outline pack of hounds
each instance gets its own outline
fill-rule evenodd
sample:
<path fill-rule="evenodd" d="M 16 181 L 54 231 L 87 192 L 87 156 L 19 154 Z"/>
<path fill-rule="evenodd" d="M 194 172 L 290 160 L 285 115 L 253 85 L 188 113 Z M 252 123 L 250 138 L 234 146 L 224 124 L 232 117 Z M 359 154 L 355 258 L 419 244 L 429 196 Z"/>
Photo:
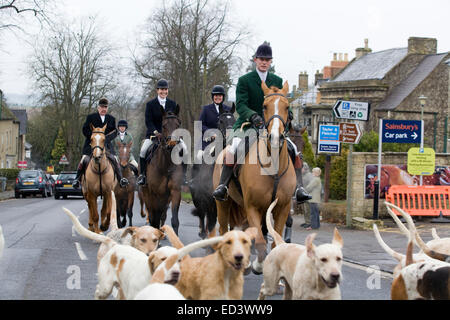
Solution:
<path fill-rule="evenodd" d="M 78 219 L 70 210 L 63 208 L 80 235 L 100 243 L 97 255 L 98 281 L 94 295 L 95 299 L 108 299 L 115 286 L 118 291 L 117 299 L 154 300 L 210 300 L 214 299 L 227 300 L 241 300 L 243 295 L 244 276 L 249 270 L 252 242 L 256 234 L 256 228 L 249 228 L 245 231 L 233 230 L 219 236 L 184 245 L 170 226 L 165 225 L 159 229 L 149 226 L 118 228 L 116 220 L 116 204 L 114 199 L 111 215 L 111 231 L 106 235 L 94 233 L 82 226 Z M 266 219 L 268 230 L 274 241 L 274 247 L 264 260 L 263 279 L 258 300 L 276 294 L 282 283 L 284 287 L 283 299 L 341 299 L 340 284 L 342 280 L 343 240 L 336 227 L 331 243 L 322 244 L 317 246 L 313 244 L 316 233 L 308 234 L 304 245 L 284 242 L 283 238 L 272 228 L 271 212 L 276 204 L 276 199 L 267 210 Z M 394 278 L 391 287 L 391 299 L 396 300 L 435 299 L 450 300 L 450 238 L 440 238 L 434 229 L 432 231 L 433 239 L 426 243 L 421 238 L 410 215 L 393 204 L 386 202 L 387 210 L 401 230 L 409 239 L 405 255 L 390 248 L 383 240 L 376 225 L 373 225 L 375 236 L 381 247 L 398 262 L 393 271 Z M 189 252 L 207 246 L 214 248 L 214 253 L 201 257 L 190 257 Z M 0 225 L 0 259 L 6 242 Z M 407 222 L 408 228 L 399 220 L 394 210 L 400 213 Z M 159 246 L 160 242 L 166 236 L 172 246 Z M 415 244 L 422 250 L 414 255 L 413 248 Z"/>

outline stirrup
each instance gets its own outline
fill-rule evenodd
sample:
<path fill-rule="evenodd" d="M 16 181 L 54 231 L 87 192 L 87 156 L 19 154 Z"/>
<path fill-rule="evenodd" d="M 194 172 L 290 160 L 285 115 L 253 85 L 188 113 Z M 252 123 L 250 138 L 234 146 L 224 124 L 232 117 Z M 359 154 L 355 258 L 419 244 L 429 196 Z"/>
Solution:
<path fill-rule="evenodd" d="M 75 189 L 79 189 L 80 185 L 80 181 L 77 179 L 75 179 L 72 184 L 72 187 Z"/>
<path fill-rule="evenodd" d="M 298 204 L 300 204 L 312 199 L 312 196 L 308 194 L 304 188 L 303 187 L 299 187 L 296 189 L 295 196 L 296 200 Z"/>
<path fill-rule="evenodd" d="M 128 185 L 129 185 L 129 181 L 125 178 L 122 178 L 119 182 L 120 187 L 124 188 L 125 187 Z"/>
<path fill-rule="evenodd" d="M 219 185 L 213 193 L 212 195 L 214 198 L 215 199 L 219 201 L 223 201 L 227 200 L 228 192 L 228 188 L 226 185 L 222 184 L 220 185 Z M 225 192 L 222 191 L 224 190 Z"/>
<path fill-rule="evenodd" d="M 145 176 L 141 174 L 141 176 L 140 174 L 137 180 L 137 184 L 140 185 L 146 185 L 146 178 Z"/>

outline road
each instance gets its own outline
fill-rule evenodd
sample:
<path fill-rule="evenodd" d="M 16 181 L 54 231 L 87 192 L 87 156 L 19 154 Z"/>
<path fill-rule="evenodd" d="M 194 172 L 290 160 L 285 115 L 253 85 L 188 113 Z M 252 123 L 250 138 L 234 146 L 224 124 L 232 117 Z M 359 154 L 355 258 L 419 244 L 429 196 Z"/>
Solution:
<path fill-rule="evenodd" d="M 72 228 L 72 223 L 60 208 L 67 207 L 79 217 L 83 225 L 87 226 L 88 216 L 87 203 L 81 198 L 69 198 L 65 200 L 38 198 L 12 199 L 0 202 L 0 223 L 3 227 L 6 245 L 3 257 L 0 261 L 0 299 L 29 300 L 92 300 L 97 282 L 96 273 L 96 256 L 98 244 L 77 234 Z M 343 281 L 341 285 L 342 298 L 352 300 L 389 300 L 391 278 L 383 276 L 375 278 L 375 274 L 367 273 L 367 268 L 352 264 L 345 263 L 343 270 Z M 189 213 L 193 206 L 183 202 L 180 209 L 180 238 L 185 244 L 198 240 L 198 220 Z M 249 274 L 245 279 L 243 300 L 252 300 L 257 298 L 262 279 L 261 275 Z M 146 223 L 139 213 L 139 202 L 136 200 L 134 208 L 134 225 L 140 226 Z M 191 255 L 202 256 L 206 252 L 202 248 Z M 283 296 L 275 295 L 269 299 L 280 300 Z M 170 224 L 170 208 L 166 222 Z M 164 240 L 161 245 L 169 245 L 168 241 Z M 97 205 L 101 206 L 100 199 Z"/>

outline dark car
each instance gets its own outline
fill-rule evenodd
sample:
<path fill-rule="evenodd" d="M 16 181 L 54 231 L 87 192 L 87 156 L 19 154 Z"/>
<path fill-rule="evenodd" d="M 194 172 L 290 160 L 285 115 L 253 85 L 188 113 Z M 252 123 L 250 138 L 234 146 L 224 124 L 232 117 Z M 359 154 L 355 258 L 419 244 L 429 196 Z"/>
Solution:
<path fill-rule="evenodd" d="M 16 178 L 15 189 L 15 198 L 19 198 L 21 194 L 24 199 L 28 195 L 33 194 L 31 195 L 41 194 L 43 198 L 47 197 L 52 195 L 52 190 L 51 183 L 48 179 L 45 174 L 42 170 L 21 170 Z"/>
<path fill-rule="evenodd" d="M 68 195 L 69 196 L 79 196 L 83 197 L 83 194 L 81 188 L 77 189 L 73 188 L 72 184 L 76 176 L 76 172 L 74 171 L 75 172 L 69 171 L 71 172 L 61 172 L 58 176 L 55 184 L 55 188 L 54 195 L 55 199 L 60 199 L 58 198 L 63 197 L 63 199 L 66 199 Z"/>

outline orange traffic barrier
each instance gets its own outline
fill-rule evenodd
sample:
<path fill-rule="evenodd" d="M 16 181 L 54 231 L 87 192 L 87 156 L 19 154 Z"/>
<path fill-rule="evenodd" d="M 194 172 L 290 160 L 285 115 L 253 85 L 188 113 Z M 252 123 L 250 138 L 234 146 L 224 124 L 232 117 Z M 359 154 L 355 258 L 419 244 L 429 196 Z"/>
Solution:
<path fill-rule="evenodd" d="M 386 201 L 392 203 L 411 215 L 422 216 L 439 216 L 441 211 L 443 215 L 450 215 L 450 186 L 422 186 L 400 185 L 392 185 L 386 194 Z M 401 215 L 401 214 L 392 208 L 396 215 Z"/>

